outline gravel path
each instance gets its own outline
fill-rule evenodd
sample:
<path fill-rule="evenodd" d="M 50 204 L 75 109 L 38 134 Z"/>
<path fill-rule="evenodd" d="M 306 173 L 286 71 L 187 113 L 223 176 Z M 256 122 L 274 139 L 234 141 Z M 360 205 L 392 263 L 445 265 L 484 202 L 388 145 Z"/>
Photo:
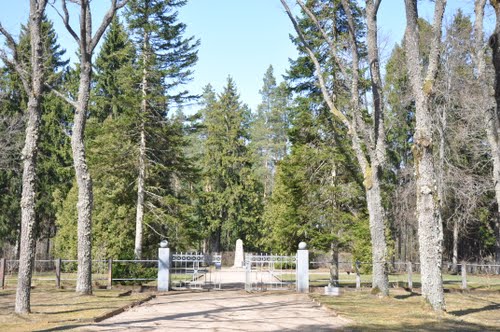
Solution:
<path fill-rule="evenodd" d="M 348 323 L 346 319 L 335 317 L 329 312 L 320 308 L 309 299 L 307 295 L 288 293 L 255 293 L 249 294 L 242 291 L 213 291 L 207 292 L 160 295 L 155 299 L 95 325 L 86 327 L 81 331 L 191 331 L 195 330 L 210 331 L 327 331 L 338 330 Z"/>

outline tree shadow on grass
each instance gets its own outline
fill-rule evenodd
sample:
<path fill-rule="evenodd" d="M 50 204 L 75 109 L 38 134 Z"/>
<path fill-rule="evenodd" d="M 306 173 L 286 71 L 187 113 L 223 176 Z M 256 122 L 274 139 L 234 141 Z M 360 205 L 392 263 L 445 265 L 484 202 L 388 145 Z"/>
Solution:
<path fill-rule="evenodd" d="M 487 305 L 483 307 L 479 308 L 474 308 L 462 310 L 458 310 L 447 312 L 450 314 L 456 316 L 463 316 L 479 312 L 496 310 L 500 310 L 500 303 L 492 303 L 494 304 Z"/>
<path fill-rule="evenodd" d="M 84 327 L 85 327 L 85 325 L 79 324 L 73 324 L 75 325 L 70 325 L 60 326 L 52 328 L 47 329 L 35 330 L 33 331 L 36 332 L 44 332 L 61 331 L 66 331 L 76 329 L 80 329 Z"/>
<path fill-rule="evenodd" d="M 421 296 L 421 295 L 422 294 L 411 291 L 407 294 L 401 295 L 395 295 L 394 298 L 398 300 L 404 300 L 410 298 L 410 297 Z"/>
<path fill-rule="evenodd" d="M 493 327 L 485 325 L 452 320 L 453 319 L 441 319 L 440 321 L 415 324 L 403 323 L 389 326 L 381 324 L 379 324 L 347 325 L 343 330 L 356 332 L 360 331 L 378 331 L 382 332 L 391 331 L 403 331 L 408 332 L 416 331 L 443 332 L 453 331 L 464 332 L 489 331 L 498 330 Z"/>

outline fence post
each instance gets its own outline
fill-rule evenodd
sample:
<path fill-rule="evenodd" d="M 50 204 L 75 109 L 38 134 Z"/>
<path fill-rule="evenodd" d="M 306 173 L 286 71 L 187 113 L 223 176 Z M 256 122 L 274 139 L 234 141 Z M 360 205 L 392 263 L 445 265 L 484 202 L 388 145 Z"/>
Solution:
<path fill-rule="evenodd" d="M 461 288 L 465 290 L 466 288 L 467 290 L 467 279 L 466 262 L 464 261 L 462 261 L 461 268 L 462 284 Z"/>
<path fill-rule="evenodd" d="M 168 248 L 168 240 L 161 240 L 158 256 L 158 276 L 157 287 L 158 291 L 170 291 L 170 267 L 171 261 L 170 252 L 170 248 Z"/>
<path fill-rule="evenodd" d="M 307 250 L 307 246 L 305 242 L 300 242 L 298 246 L 296 268 L 296 280 L 297 278 L 296 291 L 299 293 L 309 293 L 309 250 Z"/>
<path fill-rule="evenodd" d="M 113 261 L 110 257 L 110 259 L 108 259 L 108 282 L 107 289 L 111 289 L 112 287 L 112 265 Z"/>
<path fill-rule="evenodd" d="M 413 290 L 412 275 L 412 264 L 411 262 L 407 262 L 407 266 L 408 280 L 408 287 L 410 290 L 411 291 Z"/>
<path fill-rule="evenodd" d="M 55 260 L 56 276 L 56 288 L 60 289 L 61 287 L 61 258 L 59 258 Z"/>
<path fill-rule="evenodd" d="M 0 261 L 0 285 L 1 289 L 4 289 L 5 287 L 5 278 L 6 262 L 5 258 L 1 258 Z"/>
<path fill-rule="evenodd" d="M 357 260 L 355 264 L 356 276 L 356 289 L 360 289 L 361 287 L 360 269 L 360 262 L 358 261 Z"/>

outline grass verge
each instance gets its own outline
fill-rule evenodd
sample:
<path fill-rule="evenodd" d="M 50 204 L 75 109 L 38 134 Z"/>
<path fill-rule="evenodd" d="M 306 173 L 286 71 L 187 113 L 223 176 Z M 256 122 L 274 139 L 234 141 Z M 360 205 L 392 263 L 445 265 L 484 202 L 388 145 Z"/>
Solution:
<path fill-rule="evenodd" d="M 140 293 L 126 293 L 122 290 L 94 290 L 94 295 L 90 296 L 79 296 L 72 290 L 38 289 L 36 288 L 32 290 L 31 301 L 31 309 L 32 313 L 28 315 L 18 315 L 14 313 L 15 294 L 15 290 L 6 290 L 0 291 L 0 324 L 2 332 L 19 331 L 54 331 L 63 326 L 68 327 L 84 326 L 105 316 L 109 313 L 131 305 L 137 302 L 147 300 L 152 294 Z"/>
<path fill-rule="evenodd" d="M 353 321 L 353 323 L 345 328 L 349 331 L 500 331 L 500 292 L 475 291 L 471 292 L 456 292 L 446 293 L 447 312 L 439 315 L 433 312 L 420 296 L 414 293 L 409 293 L 401 289 L 391 289 L 390 297 L 382 298 L 375 295 L 371 295 L 369 290 L 356 291 L 342 289 L 342 296 L 334 297 L 315 294 L 310 295 L 317 301 L 333 310 L 338 314 Z"/>

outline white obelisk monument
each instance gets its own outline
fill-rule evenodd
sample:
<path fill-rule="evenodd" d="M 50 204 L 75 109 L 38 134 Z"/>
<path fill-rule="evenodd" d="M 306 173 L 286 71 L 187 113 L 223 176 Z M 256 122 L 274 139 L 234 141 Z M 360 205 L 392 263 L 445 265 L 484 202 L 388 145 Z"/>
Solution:
<path fill-rule="evenodd" d="M 236 242 L 235 256 L 234 261 L 234 267 L 238 268 L 242 268 L 244 265 L 244 258 L 243 241 L 240 239 L 239 238 Z"/>

